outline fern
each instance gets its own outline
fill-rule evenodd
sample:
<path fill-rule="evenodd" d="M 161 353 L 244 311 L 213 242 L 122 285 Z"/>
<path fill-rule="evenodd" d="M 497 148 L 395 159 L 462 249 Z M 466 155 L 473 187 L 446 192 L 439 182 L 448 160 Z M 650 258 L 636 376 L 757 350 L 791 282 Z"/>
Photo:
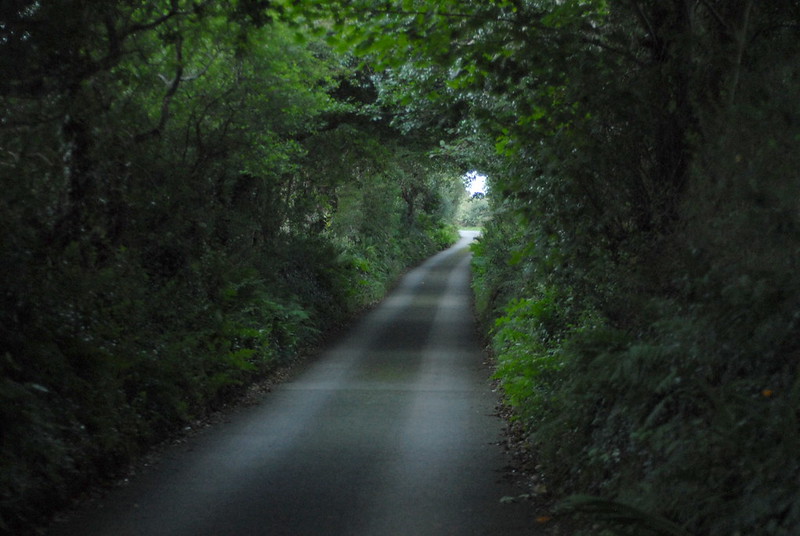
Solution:
<path fill-rule="evenodd" d="M 631 527 L 640 531 L 644 530 L 656 536 L 693 536 L 689 532 L 679 525 L 662 516 L 650 513 L 629 504 L 622 502 L 589 495 L 573 495 L 563 501 L 559 507 L 560 513 L 582 513 L 587 514 L 601 521 L 617 526 Z"/>

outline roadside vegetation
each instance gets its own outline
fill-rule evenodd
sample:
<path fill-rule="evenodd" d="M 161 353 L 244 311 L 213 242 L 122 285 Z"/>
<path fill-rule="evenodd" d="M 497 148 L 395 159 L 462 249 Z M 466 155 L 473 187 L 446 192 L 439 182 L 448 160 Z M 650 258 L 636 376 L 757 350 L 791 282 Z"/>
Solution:
<path fill-rule="evenodd" d="M 800 116 L 800 8 L 796 2 L 740 0 L 331 0 L 103 2 L 30 0 L 0 7 L 0 124 L 2 309 L 0 313 L 0 397 L 2 520 L 5 530 L 32 518 L 39 508 L 135 457 L 148 444 L 284 360 L 323 331 L 379 297 L 400 269 L 454 240 L 454 221 L 483 228 L 474 250 L 474 286 L 478 311 L 498 360 L 496 373 L 537 464 L 542 488 L 568 511 L 590 516 L 581 535 L 790 536 L 800 533 L 800 360 Z M 461 179 L 468 171 L 489 177 L 485 198 L 466 200 Z"/>
<path fill-rule="evenodd" d="M 499 2 L 479 10 L 481 23 L 457 40 L 482 42 L 501 53 L 488 62 L 478 43 L 455 52 L 463 66 L 479 66 L 465 86 L 493 94 L 476 112 L 492 118 L 484 123 L 501 156 L 486 170 L 492 182 L 491 216 L 475 249 L 475 292 L 498 361 L 497 376 L 524 429 L 543 485 L 566 511 L 588 515 L 584 534 L 724 535 L 787 536 L 800 532 L 800 499 L 797 493 L 800 441 L 800 271 L 799 111 L 789 101 L 800 92 L 797 6 L 786 3 L 734 2 Z"/>

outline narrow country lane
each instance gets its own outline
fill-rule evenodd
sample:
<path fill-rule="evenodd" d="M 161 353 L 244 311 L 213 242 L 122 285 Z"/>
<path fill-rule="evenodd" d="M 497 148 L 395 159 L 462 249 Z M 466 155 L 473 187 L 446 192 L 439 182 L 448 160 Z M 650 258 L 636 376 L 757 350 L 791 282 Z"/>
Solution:
<path fill-rule="evenodd" d="M 355 536 L 500 535 L 535 534 L 529 504 L 501 503 L 500 497 L 522 493 L 504 478 L 505 455 L 497 444 L 502 424 L 493 414 L 497 395 L 491 391 L 482 351 L 476 337 L 470 305 L 468 245 L 475 233 L 463 232 L 461 242 L 407 274 L 389 298 L 362 319 L 338 343 L 252 407 L 234 413 L 229 421 L 210 429 L 168 451 L 160 463 L 125 487 L 114 491 L 96 507 L 52 528 L 51 536 L 272 536 L 351 535 Z"/>

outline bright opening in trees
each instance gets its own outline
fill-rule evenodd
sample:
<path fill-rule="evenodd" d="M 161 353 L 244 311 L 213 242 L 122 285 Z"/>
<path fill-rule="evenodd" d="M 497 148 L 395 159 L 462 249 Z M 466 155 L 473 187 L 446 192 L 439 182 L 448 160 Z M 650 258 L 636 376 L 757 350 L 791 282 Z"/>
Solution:
<path fill-rule="evenodd" d="M 464 175 L 464 181 L 466 185 L 466 188 L 470 195 L 481 194 L 486 194 L 486 176 L 477 171 L 471 171 Z"/>

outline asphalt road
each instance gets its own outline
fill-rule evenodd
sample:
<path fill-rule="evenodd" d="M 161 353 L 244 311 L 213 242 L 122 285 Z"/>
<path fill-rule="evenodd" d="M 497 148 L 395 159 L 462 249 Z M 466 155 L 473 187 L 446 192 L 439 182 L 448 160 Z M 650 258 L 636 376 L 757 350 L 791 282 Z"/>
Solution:
<path fill-rule="evenodd" d="M 470 308 L 468 245 L 475 233 L 464 233 L 458 245 L 431 258 L 406 275 L 386 300 L 358 322 L 346 336 L 286 382 L 267 394 L 259 404 L 234 413 L 228 422 L 213 427 L 168 451 L 155 467 L 108 495 L 102 502 L 51 528 L 51 536 L 275 536 L 349 535 L 358 536 L 528 535 L 536 532 L 529 504 L 500 502 L 501 497 L 522 493 L 506 478 L 503 468 L 508 463 L 499 445 L 502 422 L 493 415 L 498 396 L 491 389 Z"/>

